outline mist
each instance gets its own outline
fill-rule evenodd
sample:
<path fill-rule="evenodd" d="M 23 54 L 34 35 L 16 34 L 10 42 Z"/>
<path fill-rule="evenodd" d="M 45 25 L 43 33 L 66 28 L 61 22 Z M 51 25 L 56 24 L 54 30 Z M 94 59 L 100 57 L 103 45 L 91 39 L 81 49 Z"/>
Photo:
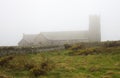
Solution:
<path fill-rule="evenodd" d="M 111 40 L 120 40 L 120 8 L 119 10 L 120 5 L 120 1 L 118 0 L 74 0 L 0 0 L 0 46 L 10 46 L 17 45 L 17 44 L 22 38 L 23 33 L 26 34 L 37 34 L 41 32 L 45 32 L 64 31 L 71 31 L 88 30 L 89 24 L 89 15 L 93 14 L 98 15 L 100 15 L 101 19 L 101 35 L 102 41 Z"/>

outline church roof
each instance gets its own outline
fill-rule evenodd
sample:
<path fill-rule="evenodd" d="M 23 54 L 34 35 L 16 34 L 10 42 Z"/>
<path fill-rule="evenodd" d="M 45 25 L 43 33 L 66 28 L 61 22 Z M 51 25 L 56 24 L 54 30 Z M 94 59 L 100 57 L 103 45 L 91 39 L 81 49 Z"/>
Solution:
<path fill-rule="evenodd" d="M 24 34 L 23 36 L 23 40 L 24 40 L 31 43 L 32 42 L 34 42 L 34 40 L 37 36 L 39 34 Z"/>
<path fill-rule="evenodd" d="M 88 31 L 63 31 L 59 32 L 42 32 L 40 33 L 48 39 L 51 40 L 75 40 L 84 39 L 88 39 Z"/>
<path fill-rule="evenodd" d="M 46 38 L 49 40 L 75 40 L 84 39 L 88 39 L 88 31 L 63 31 L 59 32 L 43 32 L 39 33 L 41 34 Z M 29 43 L 34 42 L 35 38 L 38 38 L 36 37 L 40 35 L 38 34 L 24 34 L 23 36 L 23 40 L 27 41 Z"/>

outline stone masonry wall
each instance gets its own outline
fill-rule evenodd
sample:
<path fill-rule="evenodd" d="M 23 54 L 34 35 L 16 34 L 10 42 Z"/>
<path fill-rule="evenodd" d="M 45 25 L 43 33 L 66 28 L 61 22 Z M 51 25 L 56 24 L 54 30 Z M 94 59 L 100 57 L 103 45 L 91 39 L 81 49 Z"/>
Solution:
<path fill-rule="evenodd" d="M 64 48 L 64 46 L 55 46 L 53 47 L 0 47 L 0 56 L 8 55 L 15 54 L 21 54 L 32 53 L 36 53 L 48 51 L 61 50 L 65 49 Z"/>

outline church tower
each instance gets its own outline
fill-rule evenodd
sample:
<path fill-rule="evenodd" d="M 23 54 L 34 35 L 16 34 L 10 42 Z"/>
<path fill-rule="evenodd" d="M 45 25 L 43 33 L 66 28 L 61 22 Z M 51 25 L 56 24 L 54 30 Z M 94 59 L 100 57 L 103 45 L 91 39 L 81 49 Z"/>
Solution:
<path fill-rule="evenodd" d="M 92 42 L 100 42 L 101 40 L 101 29 L 100 25 L 101 27 L 100 22 L 100 16 L 96 15 L 90 15 L 89 18 L 89 34 L 88 32 L 89 36 L 89 41 Z"/>

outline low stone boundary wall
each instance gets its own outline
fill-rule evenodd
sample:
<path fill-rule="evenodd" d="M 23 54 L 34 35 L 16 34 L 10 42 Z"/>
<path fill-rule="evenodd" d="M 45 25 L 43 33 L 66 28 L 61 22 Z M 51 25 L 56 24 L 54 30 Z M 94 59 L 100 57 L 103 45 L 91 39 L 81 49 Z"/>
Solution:
<path fill-rule="evenodd" d="M 59 46 L 55 47 L 0 47 L 0 56 L 8 55 L 15 54 L 23 54 L 32 53 L 36 53 L 48 51 L 61 50 L 65 49 L 64 46 Z"/>

